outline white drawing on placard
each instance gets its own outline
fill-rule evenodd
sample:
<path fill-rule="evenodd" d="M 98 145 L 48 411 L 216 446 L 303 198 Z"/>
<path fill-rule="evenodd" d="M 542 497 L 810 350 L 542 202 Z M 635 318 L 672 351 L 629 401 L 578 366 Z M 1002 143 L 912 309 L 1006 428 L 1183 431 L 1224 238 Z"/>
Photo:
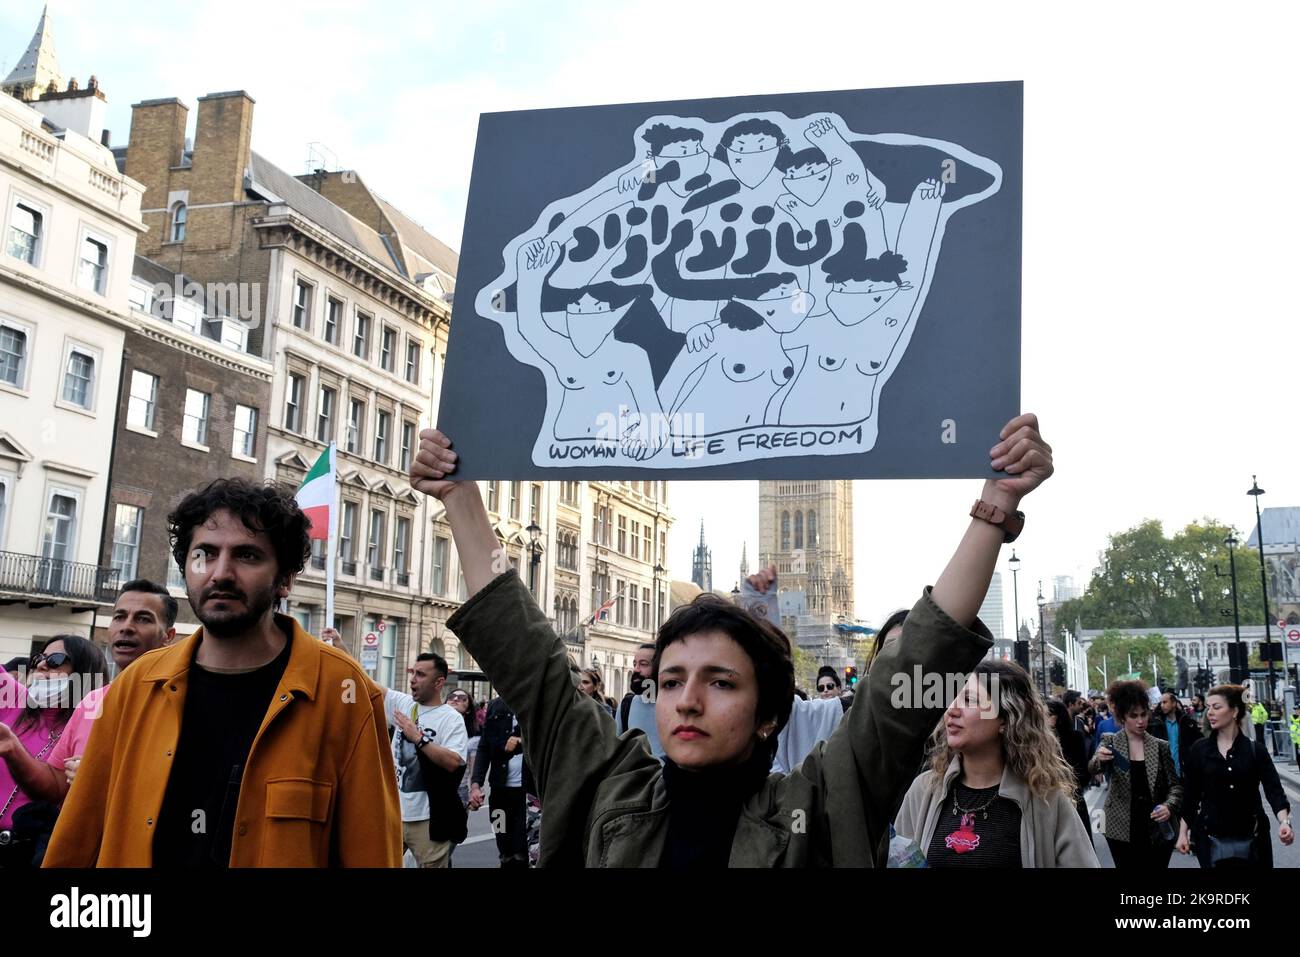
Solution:
<path fill-rule="evenodd" d="M 578 194 L 549 201 L 530 229 L 507 244 L 502 273 L 476 294 L 475 311 L 500 325 L 512 357 L 544 372 L 547 405 L 531 458 L 539 466 L 587 465 L 597 462 L 670 468 L 796 455 L 857 454 L 875 447 L 882 390 L 906 353 L 938 264 L 946 224 L 953 214 L 998 192 L 1003 178 L 1000 166 L 953 143 L 906 134 L 854 132 L 833 112 L 800 117 L 766 112 L 741 114 L 718 123 L 674 116 L 651 116 L 634 131 L 635 158 Z M 867 157 L 923 146 L 934 161 L 918 175 L 872 169 Z"/>

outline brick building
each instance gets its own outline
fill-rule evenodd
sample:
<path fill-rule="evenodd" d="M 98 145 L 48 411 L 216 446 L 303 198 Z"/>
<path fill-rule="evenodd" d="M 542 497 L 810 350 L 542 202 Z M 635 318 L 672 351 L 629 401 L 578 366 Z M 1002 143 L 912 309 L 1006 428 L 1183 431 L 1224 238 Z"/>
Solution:
<path fill-rule="evenodd" d="M 136 257 L 131 290 L 132 314 L 138 324 L 127 340 L 114 441 L 114 465 L 100 563 L 115 570 L 121 583 L 140 576 L 167 585 L 179 601 L 178 635 L 190 634 L 199 624 L 186 599 L 183 579 L 171 556 L 166 517 L 184 496 L 218 477 L 239 477 L 259 482 L 265 473 L 266 447 L 265 418 L 270 402 L 272 365 L 243 351 L 239 326 L 188 279 L 142 257 Z M 108 621 L 101 615 L 96 625 L 106 630 Z M 176 289 L 191 293 L 178 299 Z M 233 336 L 224 326 L 235 325 Z"/>

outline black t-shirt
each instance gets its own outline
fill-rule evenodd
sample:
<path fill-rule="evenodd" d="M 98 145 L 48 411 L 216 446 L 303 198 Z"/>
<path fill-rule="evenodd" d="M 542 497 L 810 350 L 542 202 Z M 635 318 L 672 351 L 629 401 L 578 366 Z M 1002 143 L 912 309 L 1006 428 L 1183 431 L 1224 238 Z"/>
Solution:
<path fill-rule="evenodd" d="M 1145 759 L 1141 760 L 1131 759 L 1129 772 L 1131 793 L 1130 812 L 1130 843 L 1150 843 L 1150 838 L 1148 824 L 1154 805 L 1148 782 Z"/>
<path fill-rule="evenodd" d="M 288 633 L 284 649 L 273 661 L 252 671 L 232 674 L 212 671 L 191 662 L 179 739 L 154 837 L 153 860 L 155 867 L 228 868 L 231 842 L 244 766 L 288 661 L 292 644 L 292 633 Z"/>
<path fill-rule="evenodd" d="M 976 790 L 967 787 L 958 782 L 943 803 L 927 853 L 929 867 L 993 867 L 1022 868 L 1020 844 L 1021 810 L 1013 800 L 998 796 L 998 786 Z M 954 795 L 957 804 L 968 813 L 954 808 Z"/>

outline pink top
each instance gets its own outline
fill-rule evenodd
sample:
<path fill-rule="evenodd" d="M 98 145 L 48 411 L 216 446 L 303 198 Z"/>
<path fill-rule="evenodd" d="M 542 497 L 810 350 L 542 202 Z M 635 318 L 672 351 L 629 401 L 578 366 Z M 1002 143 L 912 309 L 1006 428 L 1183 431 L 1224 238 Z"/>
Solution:
<path fill-rule="evenodd" d="M 0 665 L 0 721 L 10 727 L 31 755 L 43 758 L 48 757 L 48 749 L 58 732 L 58 709 L 43 709 L 38 723 L 18 731 L 16 726 L 19 718 L 26 712 L 27 690 L 24 684 Z M 32 801 L 17 787 L 6 761 L 0 760 L 0 809 L 4 810 L 0 817 L 0 830 L 11 828 L 14 811 Z"/>
<path fill-rule="evenodd" d="M 57 743 L 45 760 L 57 771 L 63 771 L 67 760 L 83 756 L 93 727 L 93 721 L 102 714 L 102 701 L 110 686 L 106 685 L 86 694 L 69 719 Z"/>

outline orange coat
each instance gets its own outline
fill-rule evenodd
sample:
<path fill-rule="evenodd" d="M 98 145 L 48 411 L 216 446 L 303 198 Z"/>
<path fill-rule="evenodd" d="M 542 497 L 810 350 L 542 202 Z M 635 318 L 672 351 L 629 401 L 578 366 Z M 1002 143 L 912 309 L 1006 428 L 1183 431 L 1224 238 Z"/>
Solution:
<path fill-rule="evenodd" d="M 291 619 L 277 615 L 277 623 L 293 627 L 293 642 L 287 665 L 253 744 L 243 773 L 229 863 L 233 867 L 401 867 L 403 853 L 401 819 L 393 758 L 387 738 L 383 692 L 348 655 L 313 638 Z M 67 797 L 44 860 L 45 867 L 150 867 L 154 834 L 180 733 L 189 669 L 203 629 L 182 642 L 146 653 L 114 681 L 89 739 L 80 769 Z"/>

